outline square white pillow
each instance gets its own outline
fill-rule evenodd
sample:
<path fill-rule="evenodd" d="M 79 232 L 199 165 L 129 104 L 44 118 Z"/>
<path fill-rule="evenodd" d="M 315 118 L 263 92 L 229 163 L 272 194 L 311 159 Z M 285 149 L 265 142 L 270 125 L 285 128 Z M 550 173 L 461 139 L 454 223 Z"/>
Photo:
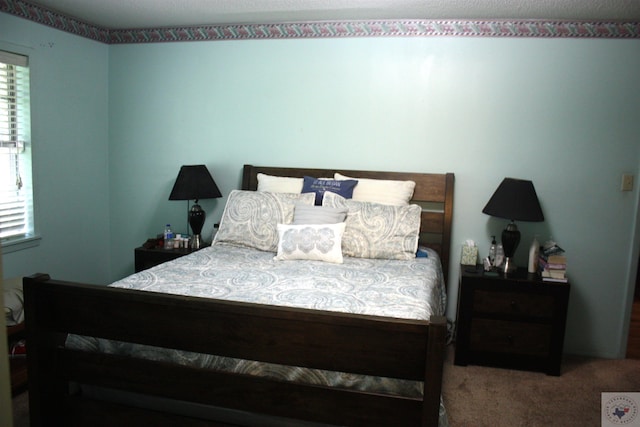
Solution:
<path fill-rule="evenodd" d="M 293 225 L 277 224 L 279 238 L 277 254 L 274 258 L 276 260 L 313 260 L 334 263 L 343 263 L 343 258 L 341 246 L 342 237 L 345 229 L 345 222 L 333 224 L 313 224 Z"/>
<path fill-rule="evenodd" d="M 222 217 L 218 231 L 215 236 L 214 243 L 227 243 L 244 246 L 266 251 L 276 252 L 278 243 L 277 224 L 288 224 L 292 222 L 296 203 L 313 205 L 315 200 L 315 194 L 311 193 L 303 194 L 262 192 L 254 191 L 233 190 L 229 195 Z"/>
<path fill-rule="evenodd" d="M 257 191 L 279 193 L 301 193 L 303 186 L 304 179 L 302 178 L 284 177 L 267 175 L 268 174 L 258 173 L 257 178 L 258 182 Z"/>
<path fill-rule="evenodd" d="M 338 208 L 348 207 L 345 230 L 342 241 L 343 255 L 362 258 L 407 260 L 415 258 L 418 243 L 422 210 L 420 206 L 416 205 L 397 206 L 366 202 L 362 202 L 346 199 L 334 193 L 327 192 L 324 196 L 323 206 Z"/>
<path fill-rule="evenodd" d="M 386 180 L 348 177 L 336 172 L 333 177 L 337 180 L 357 180 L 358 182 L 353 191 L 352 200 L 358 201 L 379 203 L 390 205 L 408 205 L 413 195 L 416 185 L 414 181 Z"/>

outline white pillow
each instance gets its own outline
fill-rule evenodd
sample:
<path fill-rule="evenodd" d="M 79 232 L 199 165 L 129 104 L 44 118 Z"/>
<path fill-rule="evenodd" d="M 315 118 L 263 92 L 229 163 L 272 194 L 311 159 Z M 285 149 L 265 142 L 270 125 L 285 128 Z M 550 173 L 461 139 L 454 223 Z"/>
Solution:
<path fill-rule="evenodd" d="M 366 202 L 362 202 L 346 199 L 334 193 L 328 192 L 324 194 L 323 206 L 338 208 L 348 207 L 345 230 L 342 241 L 343 255 L 362 258 L 389 259 L 407 260 L 415 258 L 418 243 L 422 210 L 420 206 L 416 205 L 397 206 Z"/>
<path fill-rule="evenodd" d="M 347 208 L 332 208 L 321 206 L 310 206 L 299 204 L 295 205 L 293 224 L 332 224 L 344 222 L 347 212 Z"/>
<path fill-rule="evenodd" d="M 277 224 L 281 223 L 288 224 L 292 222 L 296 203 L 313 205 L 315 201 L 315 193 L 300 194 L 234 190 L 229 195 L 222 217 L 218 231 L 215 236 L 214 243 L 226 243 L 254 248 L 265 251 L 276 252 L 278 243 Z"/>
<path fill-rule="evenodd" d="M 257 173 L 257 178 L 258 182 L 257 191 L 279 193 L 301 193 L 303 186 L 303 178 L 298 178 L 274 176 L 261 173 Z"/>
<path fill-rule="evenodd" d="M 412 197 L 416 185 L 414 181 L 387 180 L 356 178 L 345 176 L 339 173 L 334 173 L 334 179 L 339 180 L 357 180 L 358 182 L 353 191 L 352 200 L 358 201 L 379 203 L 390 205 L 408 205 Z"/>
<path fill-rule="evenodd" d="M 294 225 L 277 224 L 279 239 L 277 253 L 273 260 L 313 260 L 334 263 L 343 263 L 343 259 L 341 245 L 342 237 L 345 230 L 345 222 L 333 224 L 316 224 Z"/>

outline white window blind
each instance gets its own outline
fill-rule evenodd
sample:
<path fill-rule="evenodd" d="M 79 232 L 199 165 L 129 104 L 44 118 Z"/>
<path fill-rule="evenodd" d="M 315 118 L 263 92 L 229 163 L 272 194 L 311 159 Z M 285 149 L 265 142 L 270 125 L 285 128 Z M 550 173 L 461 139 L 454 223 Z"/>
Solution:
<path fill-rule="evenodd" d="M 0 50 L 0 239 L 3 245 L 33 236 L 34 232 L 33 204 L 31 172 L 30 105 L 30 85 L 28 61 L 28 57 Z"/>

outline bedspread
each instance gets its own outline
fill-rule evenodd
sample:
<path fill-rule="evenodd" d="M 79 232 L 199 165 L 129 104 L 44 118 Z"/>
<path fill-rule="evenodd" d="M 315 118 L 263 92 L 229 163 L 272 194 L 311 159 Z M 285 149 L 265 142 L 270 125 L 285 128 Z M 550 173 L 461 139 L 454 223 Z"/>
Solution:
<path fill-rule="evenodd" d="M 428 258 L 416 258 L 408 261 L 369 259 L 345 257 L 343 264 L 332 264 L 316 261 L 273 261 L 273 253 L 223 244 L 217 244 L 189 255 L 135 274 L 111 284 L 116 287 L 246 302 L 402 318 L 428 320 L 431 315 L 443 315 L 446 304 L 446 296 L 440 261 L 435 252 L 430 251 Z"/>

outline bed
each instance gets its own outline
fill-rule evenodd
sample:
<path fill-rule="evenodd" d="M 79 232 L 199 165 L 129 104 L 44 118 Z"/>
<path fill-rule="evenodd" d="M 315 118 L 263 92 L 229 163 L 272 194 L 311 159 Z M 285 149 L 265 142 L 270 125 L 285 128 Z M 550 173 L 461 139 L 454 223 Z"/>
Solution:
<path fill-rule="evenodd" d="M 446 328 L 443 287 L 448 273 L 453 202 L 453 174 L 433 174 L 244 166 L 241 190 L 231 193 L 213 246 L 126 278 L 107 287 L 53 280 L 46 273 L 24 278 L 28 352 L 31 425 L 316 425 L 407 425 L 435 426 L 443 419 L 441 388 Z M 368 179 L 416 182 L 407 206 L 418 204 L 420 250 L 405 259 L 376 259 L 345 255 L 341 261 L 292 256 L 295 252 L 278 246 L 275 252 L 237 244 L 239 229 L 231 219 L 247 212 L 237 200 L 255 202 L 256 197 L 286 200 L 288 192 L 277 196 L 268 189 L 266 178 L 338 177 L 345 181 L 354 176 L 361 185 Z M 338 211 L 348 204 L 347 225 L 354 205 L 403 212 L 416 209 L 382 207 L 375 203 L 347 201 L 329 190 L 325 195 Z M 429 264 L 436 265 L 435 286 L 424 291 L 409 283 L 414 270 L 424 277 L 434 275 Z M 315 277 L 312 284 L 282 271 L 288 264 Z M 359 240 L 345 231 L 342 249 L 361 250 Z M 379 286 L 396 281 L 397 295 L 390 299 Z M 287 232 L 299 231 L 294 224 L 277 228 L 280 246 Z M 190 283 L 188 295 L 171 279 L 172 274 Z M 355 292 L 339 298 L 331 286 L 343 287 Z M 178 359 L 149 353 L 148 348 L 178 355 Z M 302 380 L 283 378 L 294 372 L 304 372 Z M 257 245 L 264 244 L 265 231 L 259 226 Z M 347 279 L 368 282 L 367 288 L 351 285 Z M 412 307 L 412 301 L 429 299 L 427 306 Z M 308 287 L 322 291 L 310 299 Z M 390 383 L 403 386 L 397 390 L 387 390 Z M 214 276 L 226 285 L 211 285 Z M 226 265 L 226 259 L 234 259 L 234 268 Z M 328 276 L 329 266 L 340 275 Z M 360 302 L 372 299 L 374 308 Z M 414 250 L 405 240 L 399 245 Z M 402 216 L 402 225 L 412 222 Z M 343 385 L 345 376 L 352 384 Z"/>

